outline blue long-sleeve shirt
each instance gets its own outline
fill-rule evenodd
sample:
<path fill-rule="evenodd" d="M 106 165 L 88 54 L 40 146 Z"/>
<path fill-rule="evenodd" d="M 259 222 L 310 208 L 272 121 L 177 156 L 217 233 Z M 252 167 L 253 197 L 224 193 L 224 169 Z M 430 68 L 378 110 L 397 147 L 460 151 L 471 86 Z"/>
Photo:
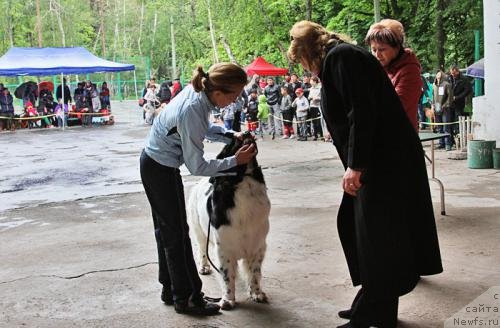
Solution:
<path fill-rule="evenodd" d="M 154 121 L 145 148 L 146 154 L 158 163 L 169 167 L 178 168 L 184 163 L 192 175 L 211 176 L 225 175 L 224 171 L 237 165 L 236 156 L 220 159 L 206 160 L 203 156 L 203 139 L 231 143 L 231 138 L 225 135 L 228 131 L 224 127 L 210 124 L 209 114 L 215 108 L 204 92 L 196 92 L 190 84 L 165 107 Z"/>

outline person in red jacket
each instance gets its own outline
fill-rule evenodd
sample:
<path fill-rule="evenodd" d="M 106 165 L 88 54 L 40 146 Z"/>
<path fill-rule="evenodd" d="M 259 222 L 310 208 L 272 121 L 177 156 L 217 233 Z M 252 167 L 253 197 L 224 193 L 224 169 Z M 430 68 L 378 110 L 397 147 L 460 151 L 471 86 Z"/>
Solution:
<path fill-rule="evenodd" d="M 418 131 L 417 113 L 419 100 L 422 92 L 421 66 L 414 52 L 409 48 L 404 47 L 405 36 L 403 26 L 399 21 L 391 19 L 385 19 L 372 25 L 366 35 L 365 42 L 370 46 L 372 53 L 378 60 L 388 75 L 398 95 L 407 115 L 415 129 Z"/>

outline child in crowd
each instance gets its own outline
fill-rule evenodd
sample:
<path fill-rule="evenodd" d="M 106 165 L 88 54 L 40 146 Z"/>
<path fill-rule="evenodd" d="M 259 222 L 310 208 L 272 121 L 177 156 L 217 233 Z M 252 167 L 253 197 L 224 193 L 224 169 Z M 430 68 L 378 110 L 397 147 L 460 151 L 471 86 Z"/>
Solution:
<path fill-rule="evenodd" d="M 258 108 L 259 102 L 257 98 L 257 90 L 253 89 L 250 92 L 250 96 L 248 100 L 248 104 L 247 107 L 244 112 L 245 112 L 246 116 L 247 126 L 248 131 L 253 132 L 255 132 L 257 128 L 258 124 Z"/>
<path fill-rule="evenodd" d="M 101 88 L 100 96 L 101 106 L 103 108 L 110 109 L 110 92 L 108 87 L 107 86 L 107 82 L 103 82 Z"/>
<path fill-rule="evenodd" d="M 26 101 L 25 117 L 38 117 L 39 115 L 37 110 L 29 100 Z M 41 121 L 39 121 L 29 120 L 28 123 L 29 128 L 36 127 L 41 127 Z M 49 124 L 47 117 L 42 119 L 46 122 L 44 122 L 46 125 Z M 40 125 L 37 123 L 40 122 Z"/>
<path fill-rule="evenodd" d="M 152 125 L 155 117 L 156 115 L 156 107 L 160 105 L 159 99 L 156 96 L 156 86 L 154 83 L 150 83 L 148 86 L 146 93 L 143 98 L 146 102 L 143 108 L 145 112 L 145 122 L 148 124 Z"/>
<path fill-rule="evenodd" d="M 263 140 L 264 134 L 267 130 L 269 117 L 269 106 L 267 102 L 266 96 L 262 94 L 258 98 L 258 115 L 257 115 L 259 122 L 259 132 L 261 136 Z M 272 139 L 274 139 L 275 135 L 274 131 L 272 134 Z"/>
<path fill-rule="evenodd" d="M 284 131 L 282 139 L 289 139 L 287 138 L 294 139 L 293 118 L 292 100 L 288 92 L 288 86 L 282 86 L 281 89 L 282 98 L 281 99 L 280 109 L 283 119 Z"/>
<path fill-rule="evenodd" d="M 54 110 L 56 121 L 58 127 L 62 127 L 66 116 L 68 112 L 68 104 L 61 105 L 63 104 L 59 103 L 58 104 Z M 63 111 L 63 107 L 64 105 L 64 109 Z"/>
<path fill-rule="evenodd" d="M 309 109 L 309 102 L 305 96 L 304 97 L 304 92 L 302 88 L 298 88 L 295 92 L 297 97 L 292 103 L 292 107 L 296 108 L 297 123 L 297 127 L 299 135 L 298 141 L 307 141 L 306 120 L 308 115 Z"/>

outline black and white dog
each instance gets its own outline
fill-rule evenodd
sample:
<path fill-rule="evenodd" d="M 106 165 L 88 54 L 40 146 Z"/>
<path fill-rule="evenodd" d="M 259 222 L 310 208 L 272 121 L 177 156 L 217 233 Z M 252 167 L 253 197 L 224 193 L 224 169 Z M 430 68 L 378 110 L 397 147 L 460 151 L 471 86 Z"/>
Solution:
<path fill-rule="evenodd" d="M 250 298 L 257 302 L 267 302 L 267 296 L 260 288 L 261 268 L 266 249 L 266 239 L 269 229 L 270 204 L 262 171 L 255 158 L 248 164 L 234 167 L 235 175 L 215 177 L 202 180 L 193 188 L 188 203 L 188 220 L 194 238 L 198 244 L 201 274 L 209 274 L 211 270 L 206 253 L 207 243 L 208 225 L 211 224 L 210 239 L 210 245 L 214 245 L 218 260 L 218 267 L 222 276 L 221 282 L 222 296 L 220 303 L 221 309 L 230 310 L 235 306 L 235 280 L 238 267 L 238 261 L 241 260 L 242 268 L 247 280 Z M 242 140 L 235 139 L 231 144 L 225 146 L 217 158 L 224 158 L 234 155 L 243 145 L 256 142 L 250 133 L 245 133 Z"/>

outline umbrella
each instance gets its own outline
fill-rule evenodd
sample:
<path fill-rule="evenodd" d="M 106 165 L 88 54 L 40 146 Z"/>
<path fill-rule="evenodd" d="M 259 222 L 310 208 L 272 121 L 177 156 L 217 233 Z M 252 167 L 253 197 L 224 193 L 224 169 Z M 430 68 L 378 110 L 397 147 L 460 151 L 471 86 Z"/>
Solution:
<path fill-rule="evenodd" d="M 21 99 L 23 98 L 23 96 L 25 89 L 29 86 L 37 86 L 37 83 L 33 81 L 27 81 L 29 82 L 25 82 L 20 85 L 15 89 L 14 94 L 16 98 Z"/>
<path fill-rule="evenodd" d="M 484 58 L 483 58 L 478 61 L 467 67 L 466 71 L 466 75 L 471 77 L 484 79 Z"/>
<path fill-rule="evenodd" d="M 43 81 L 38 84 L 38 88 L 39 92 L 45 89 L 50 91 L 51 92 L 55 91 L 54 90 L 54 86 L 53 82 L 49 81 Z"/>

